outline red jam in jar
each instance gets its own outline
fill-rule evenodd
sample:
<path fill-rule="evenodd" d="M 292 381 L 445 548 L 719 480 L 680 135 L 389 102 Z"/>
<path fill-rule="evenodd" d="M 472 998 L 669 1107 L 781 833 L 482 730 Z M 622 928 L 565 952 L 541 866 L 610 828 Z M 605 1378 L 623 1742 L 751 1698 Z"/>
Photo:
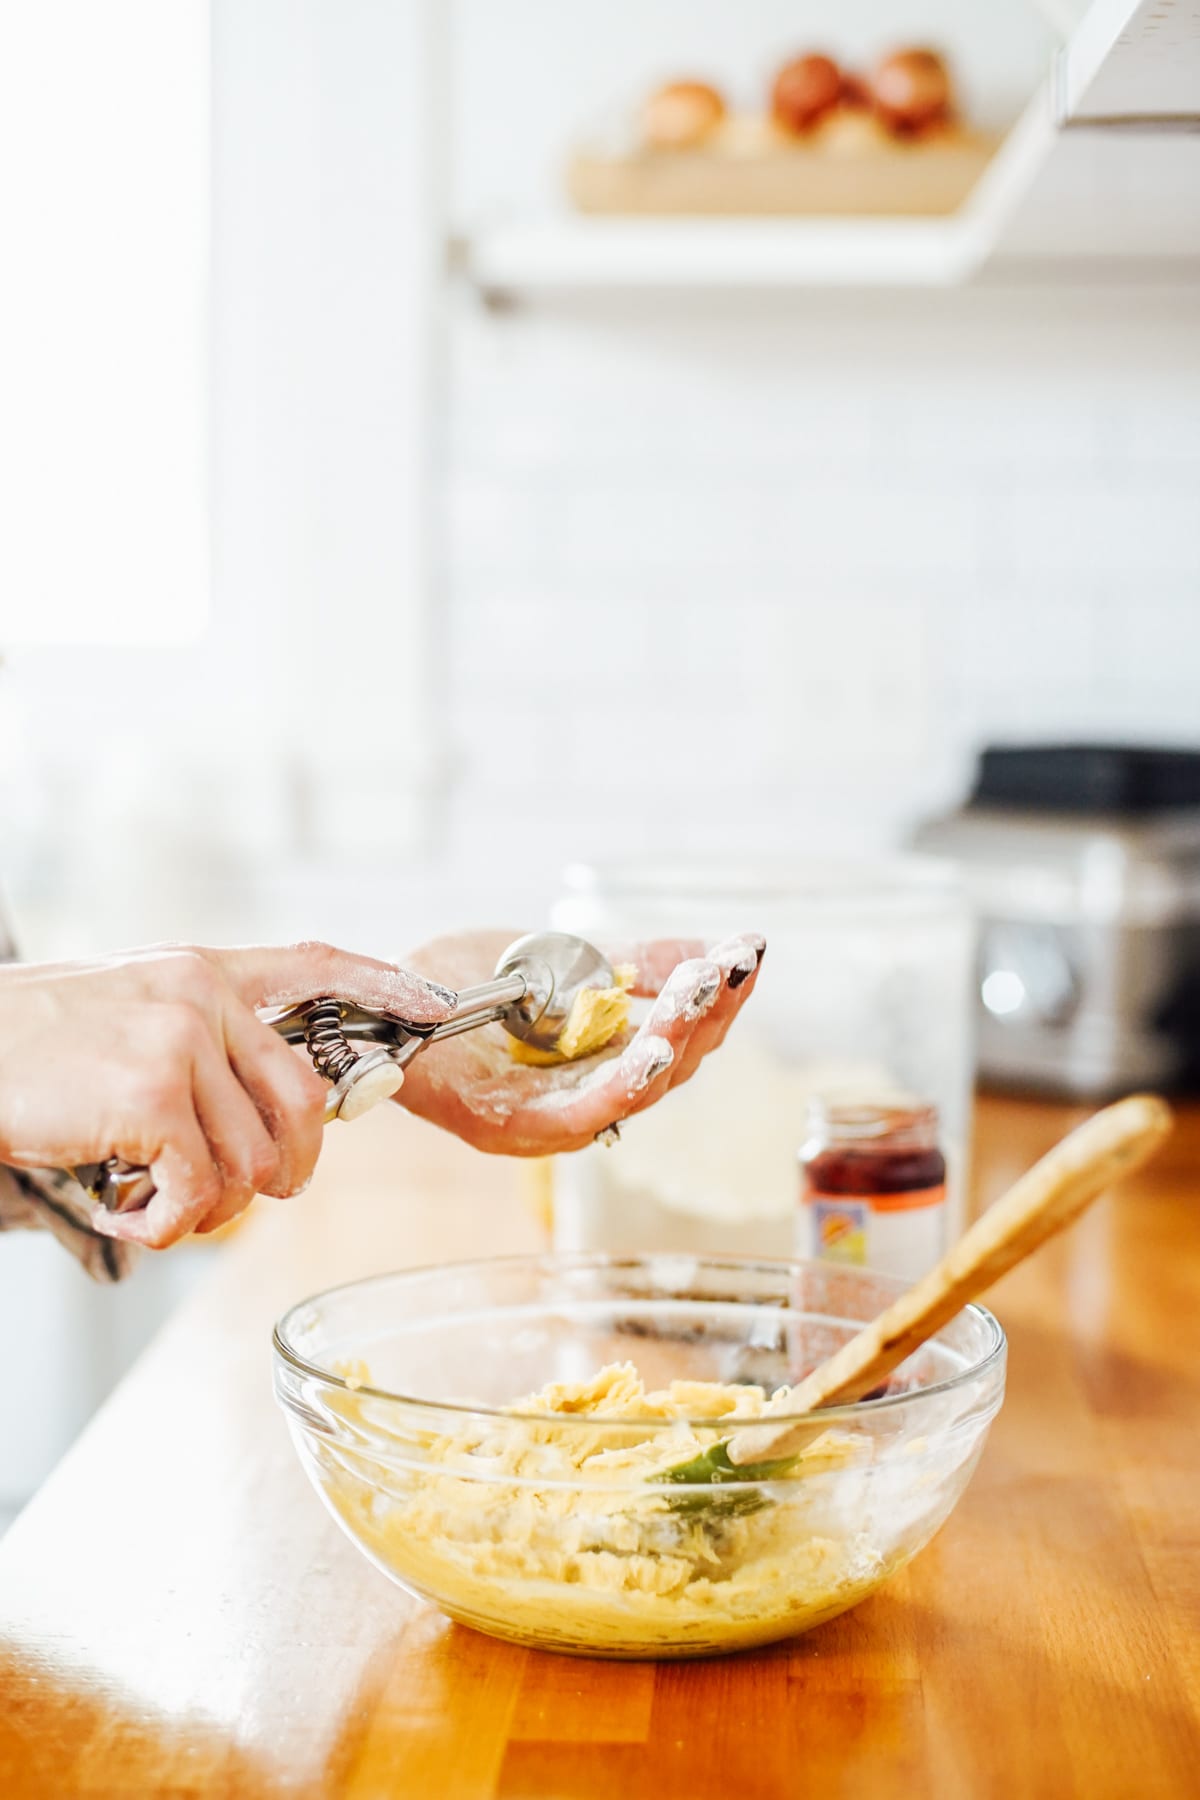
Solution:
<path fill-rule="evenodd" d="M 797 1251 L 803 1257 L 860 1265 L 915 1280 L 935 1263 L 946 1248 L 946 1162 L 938 1143 L 938 1112 L 933 1105 L 831 1101 L 817 1097 L 810 1106 L 808 1138 L 800 1153 L 801 1181 Z"/>

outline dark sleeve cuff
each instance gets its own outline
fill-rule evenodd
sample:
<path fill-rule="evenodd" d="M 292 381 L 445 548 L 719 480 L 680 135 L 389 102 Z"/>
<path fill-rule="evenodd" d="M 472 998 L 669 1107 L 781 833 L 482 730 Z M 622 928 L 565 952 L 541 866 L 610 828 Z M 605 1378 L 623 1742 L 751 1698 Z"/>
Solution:
<path fill-rule="evenodd" d="M 138 1257 L 135 1247 L 103 1236 L 93 1230 L 91 1222 L 94 1204 L 81 1186 L 64 1170 L 22 1170 L 0 1165 L 0 1229 L 47 1229 L 64 1245 L 94 1279 L 103 1282 L 117 1282 L 129 1272 Z"/>

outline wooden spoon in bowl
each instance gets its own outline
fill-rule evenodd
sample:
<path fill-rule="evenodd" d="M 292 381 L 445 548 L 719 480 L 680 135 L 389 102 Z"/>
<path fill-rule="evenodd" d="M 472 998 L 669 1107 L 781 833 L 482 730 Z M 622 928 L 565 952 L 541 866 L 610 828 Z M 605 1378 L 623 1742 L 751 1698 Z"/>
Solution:
<path fill-rule="evenodd" d="M 1103 1191 L 1138 1168 L 1154 1154 L 1171 1129 L 1172 1115 L 1164 1100 L 1148 1094 L 1124 1099 L 1092 1116 L 1053 1148 L 984 1213 L 929 1272 L 787 1394 L 779 1409 L 792 1416 L 863 1398 L 966 1305 L 1075 1218 Z M 783 1474 L 808 1444 L 828 1427 L 805 1417 L 785 1425 L 756 1423 L 713 1445 L 700 1456 L 655 1478 L 662 1481 L 698 1484 L 765 1479 Z"/>

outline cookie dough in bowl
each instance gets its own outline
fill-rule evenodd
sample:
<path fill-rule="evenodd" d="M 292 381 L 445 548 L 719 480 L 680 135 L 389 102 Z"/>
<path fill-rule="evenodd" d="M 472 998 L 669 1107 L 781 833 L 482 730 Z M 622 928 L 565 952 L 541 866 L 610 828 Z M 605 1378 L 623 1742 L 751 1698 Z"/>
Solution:
<path fill-rule="evenodd" d="M 921 1547 L 945 1519 L 968 1481 L 1004 1391 L 1004 1334 L 985 1310 L 971 1306 L 917 1354 L 879 1398 L 820 1414 L 823 1427 L 791 1465 L 712 1485 L 677 1478 L 679 1469 L 770 1405 L 770 1416 L 787 1419 L 787 1389 L 892 1299 L 902 1284 L 856 1269 L 718 1258 L 549 1256 L 503 1259 L 379 1277 L 305 1301 L 281 1319 L 275 1335 L 276 1390 L 306 1470 L 338 1522 L 383 1572 L 459 1621 L 512 1641 L 579 1654 L 637 1658 L 711 1655 L 786 1638 L 838 1614 L 874 1590 Z"/>

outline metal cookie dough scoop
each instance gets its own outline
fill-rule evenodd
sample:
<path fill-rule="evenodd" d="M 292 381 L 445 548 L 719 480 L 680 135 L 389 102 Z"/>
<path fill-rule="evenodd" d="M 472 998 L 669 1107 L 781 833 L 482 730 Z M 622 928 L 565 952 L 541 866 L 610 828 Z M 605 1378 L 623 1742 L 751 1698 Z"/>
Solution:
<path fill-rule="evenodd" d="M 328 996 L 259 1016 L 288 1042 L 305 1045 L 316 1070 L 331 1083 L 325 1110 L 326 1123 L 336 1118 L 352 1120 L 400 1089 L 404 1067 L 427 1045 L 498 1021 L 513 1037 L 541 1050 L 554 1051 L 578 996 L 585 990 L 613 987 L 614 972 L 602 954 L 584 940 L 566 933 L 540 932 L 518 939 L 503 953 L 492 980 L 460 992 L 450 1016 L 432 1026 L 419 1025 Z M 149 1171 L 114 1158 L 76 1168 L 75 1176 L 94 1199 L 113 1211 L 131 1211 L 145 1206 L 156 1190 Z"/>

